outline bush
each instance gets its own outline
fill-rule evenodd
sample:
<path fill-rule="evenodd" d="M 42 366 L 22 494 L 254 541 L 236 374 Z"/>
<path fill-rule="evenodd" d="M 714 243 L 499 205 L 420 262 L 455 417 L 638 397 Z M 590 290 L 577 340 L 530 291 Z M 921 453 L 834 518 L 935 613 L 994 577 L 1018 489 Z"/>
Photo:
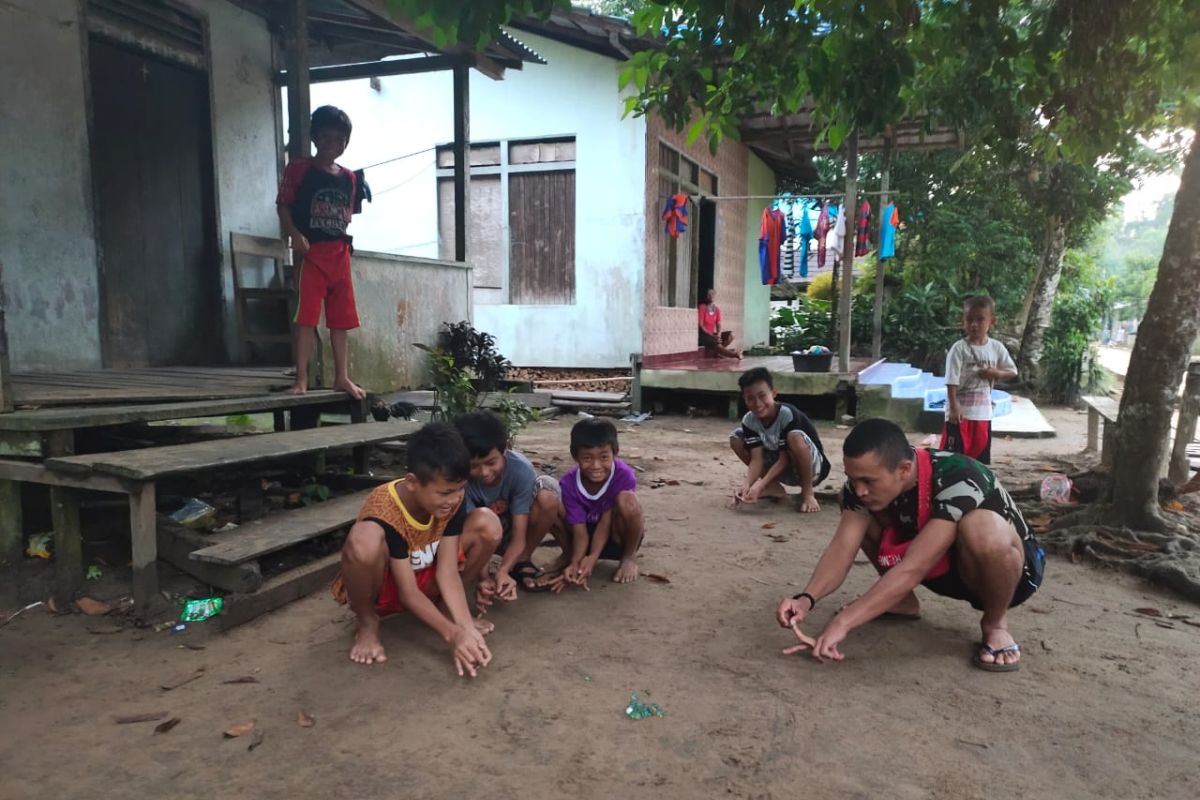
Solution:
<path fill-rule="evenodd" d="M 1094 345 L 1095 333 L 1100 326 L 1104 310 L 1108 303 L 1107 292 L 1103 287 L 1080 286 L 1067 293 L 1059 292 L 1054 305 L 1050 324 L 1046 331 L 1042 356 L 1038 365 L 1038 372 L 1041 378 L 1040 394 L 1049 402 L 1071 404 L 1077 402 L 1081 394 L 1101 392 L 1106 388 L 1108 374 L 1099 366 L 1097 350 Z"/>
<path fill-rule="evenodd" d="M 817 276 L 808 284 L 807 295 L 808 299 L 817 300 L 828 301 L 832 299 L 833 277 L 831 271 Z"/>
<path fill-rule="evenodd" d="M 783 307 L 778 310 L 770 323 L 775 333 L 775 345 L 784 352 L 806 349 L 814 345 L 821 345 L 833 349 L 832 336 L 831 303 L 826 300 L 815 300 L 808 297 L 799 297 L 796 307 Z"/>

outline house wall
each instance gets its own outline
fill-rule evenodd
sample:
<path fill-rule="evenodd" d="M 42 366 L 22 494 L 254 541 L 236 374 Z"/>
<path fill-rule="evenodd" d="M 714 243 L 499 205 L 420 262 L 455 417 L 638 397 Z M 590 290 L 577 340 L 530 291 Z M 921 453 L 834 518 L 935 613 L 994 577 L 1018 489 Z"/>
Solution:
<path fill-rule="evenodd" d="M 509 70 L 499 83 L 472 71 L 470 85 L 471 141 L 571 135 L 576 138 L 575 302 L 561 305 L 514 305 L 497 302 L 496 290 L 476 290 L 473 324 L 497 337 L 498 347 L 515 365 L 531 366 L 621 367 L 628 364 L 628 355 L 641 349 L 645 216 L 645 122 L 640 119 L 620 119 L 624 109 L 618 88 L 619 62 L 523 32 L 518 37 L 545 57 L 549 65 L 526 64 L 523 70 Z M 367 80 L 313 85 L 312 105 L 332 103 L 345 109 L 356 125 L 343 163 L 354 168 L 451 142 L 453 138 L 452 81 L 448 73 L 381 78 L 381 91 L 372 90 Z M 437 196 L 434 152 L 427 152 L 369 170 L 366 176 L 376 196 L 351 227 L 357 245 L 377 251 L 428 257 L 438 256 Z M 445 321 L 464 319 L 446 314 Z"/>
<path fill-rule="evenodd" d="M 761 223 L 762 212 L 772 201 L 764 199 L 747 201 L 745 229 L 746 233 L 746 253 L 744 283 L 744 333 L 738 337 L 735 347 L 745 348 L 767 343 L 769 335 L 770 301 L 770 287 L 762 285 L 759 264 L 757 232 Z M 759 158 L 751 152 L 748 158 L 748 172 L 747 195 L 756 196 L 774 195 L 776 189 L 775 173 Z"/>
<path fill-rule="evenodd" d="M 0 170 L 7 188 L 0 195 L 0 251 L 6 300 L 6 323 L 12 367 L 16 370 L 95 367 L 100 363 L 97 262 L 93 231 L 82 52 L 77 0 L 11 0 L 0 4 Z"/>
<path fill-rule="evenodd" d="M 0 169 L 8 185 L 23 190 L 0 192 L 0 261 L 4 266 L 6 321 L 12 364 L 15 370 L 87 368 L 101 366 L 98 272 L 90 166 L 85 38 L 77 0 L 13 0 L 0 4 L 0 87 L 5 101 L 0 105 Z M 234 231 L 278 237 L 273 201 L 278 172 L 276 94 L 271 83 L 271 38 L 264 21 L 224 0 L 194 0 L 189 4 L 209 20 L 212 57 L 211 82 L 218 192 L 219 236 L 228 352 L 236 352 L 228 235 Z"/>
<path fill-rule="evenodd" d="M 220 265 L 224 314 L 224 330 L 227 352 L 236 357 L 239 351 L 233 293 L 230 234 L 237 232 L 278 239 L 280 231 L 274 203 L 281 159 L 278 131 L 278 93 L 272 81 L 272 38 L 264 20 L 224 0 L 192 0 L 191 5 L 208 17 L 210 31 L 212 104 L 215 125 L 214 146 L 217 168 Z"/>
<path fill-rule="evenodd" d="M 667 235 L 659 215 L 666 198 L 656 197 L 656 192 L 647 192 L 644 213 L 647 221 L 645 245 L 646 261 L 643 301 L 645 322 L 643 355 L 648 356 L 694 351 L 697 347 L 698 322 L 696 308 L 659 307 L 659 238 Z M 714 286 L 717 292 L 717 302 L 722 312 L 722 328 L 733 331 L 739 341 L 744 337 L 747 254 L 747 202 L 743 200 L 717 201 L 717 223 Z M 747 195 L 748 149 L 735 141 L 725 141 L 714 156 L 703 137 L 688 147 L 686 133 L 667 129 L 656 116 L 647 124 L 645 154 L 646 187 L 657 187 L 659 171 L 659 142 L 665 142 L 717 176 L 719 195 L 742 196 Z"/>
<path fill-rule="evenodd" d="M 443 321 L 468 319 L 470 315 L 471 269 L 460 263 L 356 250 L 352 260 L 352 272 L 361 327 L 351 332 L 348 337 L 351 377 L 368 391 L 379 393 L 415 387 L 427 382 L 428 372 L 423 352 L 412 345 L 417 343 L 433 345 Z M 332 382 L 332 354 L 329 350 L 327 333 L 323 330 L 325 382 Z"/>

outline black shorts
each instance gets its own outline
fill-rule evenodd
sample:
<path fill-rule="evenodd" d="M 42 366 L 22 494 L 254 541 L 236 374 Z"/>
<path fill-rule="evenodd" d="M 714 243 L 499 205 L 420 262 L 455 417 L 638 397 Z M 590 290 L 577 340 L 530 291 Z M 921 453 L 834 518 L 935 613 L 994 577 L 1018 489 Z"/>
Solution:
<path fill-rule="evenodd" d="M 1033 537 L 1023 540 L 1024 558 L 1022 574 L 1009 605 L 1010 609 L 1019 606 L 1035 593 L 1040 586 L 1044 576 L 1044 550 Z M 948 572 L 936 578 L 924 580 L 921 584 L 936 594 L 954 599 L 967 600 L 976 610 L 983 610 L 982 602 L 976 594 L 963 582 L 957 561 L 957 547 L 951 547 L 950 554 L 951 565 Z"/>
<path fill-rule="evenodd" d="M 613 534 L 610 527 L 609 537 L 601 551 L 599 560 L 619 561 L 624 558 L 624 550 L 622 545 Z M 592 538 L 598 524 L 592 523 L 587 523 L 588 539 L 588 548 L 590 553 Z M 639 551 L 645 536 L 644 530 L 642 534 L 642 539 L 638 544 Z"/>
<path fill-rule="evenodd" d="M 717 348 L 719 344 L 718 340 L 711 334 L 702 330 L 699 333 L 698 342 L 700 346 L 707 348 Z"/>

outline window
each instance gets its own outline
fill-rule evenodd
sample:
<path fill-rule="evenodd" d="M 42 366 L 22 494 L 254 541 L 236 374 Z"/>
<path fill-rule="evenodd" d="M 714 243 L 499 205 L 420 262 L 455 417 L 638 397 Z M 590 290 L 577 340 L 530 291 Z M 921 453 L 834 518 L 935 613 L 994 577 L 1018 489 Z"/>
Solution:
<path fill-rule="evenodd" d="M 516 304 L 572 304 L 575 296 L 575 138 L 558 138 L 537 140 L 516 140 L 471 144 L 471 173 L 467 238 L 469 257 L 474 266 L 474 287 L 490 291 L 495 301 Z M 453 180 L 454 154 L 451 145 L 438 147 L 439 254 L 443 258 L 454 258 L 454 201 Z"/>
<path fill-rule="evenodd" d="M 715 225 L 701 226 L 703 219 L 715 220 L 715 214 L 702 214 L 700 205 L 694 202 L 689 205 L 689 225 L 687 231 L 678 238 L 667 236 L 660 237 L 659 260 L 659 305 L 670 307 L 691 307 L 697 305 L 698 285 L 702 273 L 707 273 L 711 282 L 713 249 L 711 245 L 715 242 Z M 659 209 L 670 195 L 681 194 L 717 196 L 717 177 L 666 144 L 659 143 Z"/>

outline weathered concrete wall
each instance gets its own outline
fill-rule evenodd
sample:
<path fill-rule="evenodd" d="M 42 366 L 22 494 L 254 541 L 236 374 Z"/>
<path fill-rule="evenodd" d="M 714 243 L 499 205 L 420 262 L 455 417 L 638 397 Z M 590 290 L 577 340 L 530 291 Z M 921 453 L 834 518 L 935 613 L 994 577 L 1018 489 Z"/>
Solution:
<path fill-rule="evenodd" d="M 454 262 L 361 251 L 356 251 L 351 262 L 355 293 L 361 327 L 349 333 L 351 378 L 369 391 L 382 392 L 415 387 L 427 381 L 425 354 L 412 345 L 416 343 L 433 345 L 443 322 L 470 319 L 471 270 Z M 332 381 L 332 356 L 328 347 L 328 333 L 323 329 L 325 380 Z"/>
<path fill-rule="evenodd" d="M 738 336 L 738 347 L 747 348 L 768 342 L 769 333 L 770 303 L 770 287 L 762 284 L 759 263 L 757 232 L 760 226 L 762 213 L 771 200 L 748 200 L 745 226 L 746 238 L 746 249 L 744 282 L 744 333 Z M 776 190 L 776 181 L 774 173 L 761 159 L 751 153 L 748 160 L 747 194 L 753 196 L 773 195 Z"/>
<path fill-rule="evenodd" d="M 0 194 L 0 252 L 8 301 L 6 323 L 13 369 L 19 370 L 46 368 L 97 367 L 100 361 L 96 248 L 93 227 L 79 9 L 76 0 L 11 0 L 0 4 L 0 169 L 6 187 Z"/>
<path fill-rule="evenodd" d="M 210 30 L 212 105 L 215 127 L 214 146 L 217 175 L 222 286 L 227 353 L 235 354 L 239 351 L 231 269 L 230 234 L 237 232 L 273 238 L 280 236 L 274 201 L 279 177 L 280 155 L 278 151 L 278 94 L 272 82 L 271 36 L 264 19 L 240 9 L 227 0 L 192 0 L 191 5 L 208 18 Z"/>
<path fill-rule="evenodd" d="M 546 58 L 548 65 L 529 64 L 496 82 L 474 71 L 470 79 L 471 138 L 474 142 L 556 136 L 576 137 L 575 303 L 567 305 L 508 305 L 498 290 L 475 291 L 475 326 L 496 336 L 499 350 L 515 364 L 527 366 L 626 367 L 630 353 L 641 350 L 641 305 L 644 258 L 644 172 L 645 122 L 641 119 L 623 119 L 622 95 L 618 90 L 620 62 L 520 31 L 519 38 Z M 417 154 L 370 170 L 367 177 L 377 195 L 350 227 L 357 245 L 375 250 L 430 257 L 438 256 L 437 194 L 433 152 L 420 152 L 453 139 L 452 82 L 449 72 L 383 78 L 381 91 L 372 90 L 366 80 L 313 85 L 312 104 L 334 103 L 347 111 L 356 125 L 343 163 L 352 168 L 410 154 Z"/>

